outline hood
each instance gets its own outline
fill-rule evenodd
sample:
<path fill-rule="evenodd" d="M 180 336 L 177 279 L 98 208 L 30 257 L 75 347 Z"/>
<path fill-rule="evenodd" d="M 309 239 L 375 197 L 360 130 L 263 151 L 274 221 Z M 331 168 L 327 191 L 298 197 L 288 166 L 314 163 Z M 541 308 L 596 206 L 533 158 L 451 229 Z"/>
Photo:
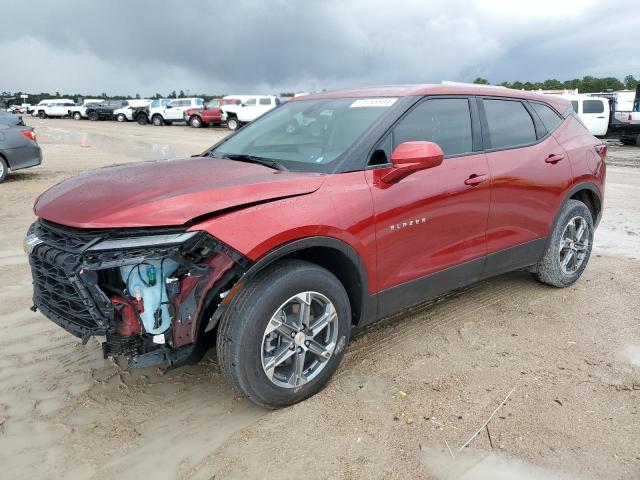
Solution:
<path fill-rule="evenodd" d="M 323 175 L 315 173 L 299 173 L 280 171 L 261 165 L 206 157 L 196 157 L 188 159 L 145 162 L 100 168 L 63 181 L 45 192 L 37 199 L 34 210 L 38 217 L 60 224 L 80 228 L 98 228 L 164 226 L 182 225 L 197 217 L 245 205 L 315 192 L 322 184 Z"/>

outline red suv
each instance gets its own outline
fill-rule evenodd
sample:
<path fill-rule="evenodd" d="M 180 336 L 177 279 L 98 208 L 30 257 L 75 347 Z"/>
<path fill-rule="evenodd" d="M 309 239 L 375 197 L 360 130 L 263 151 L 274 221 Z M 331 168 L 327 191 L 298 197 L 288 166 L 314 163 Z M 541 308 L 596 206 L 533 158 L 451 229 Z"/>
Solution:
<path fill-rule="evenodd" d="M 162 363 L 172 368 L 197 361 L 215 341 L 220 367 L 232 384 L 255 403 L 271 407 L 292 404 L 317 392 L 329 380 L 343 356 L 353 328 L 360 328 L 392 313 L 479 280 L 516 269 L 529 269 L 541 282 L 561 288 L 578 280 L 589 260 L 594 231 L 602 213 L 606 147 L 584 128 L 565 99 L 500 88 L 428 85 L 358 89 L 310 95 L 290 100 L 192 159 L 113 166 L 63 181 L 40 196 L 34 208 L 38 217 L 25 238 L 34 281 L 34 308 L 85 341 L 91 336 L 104 336 L 104 355 L 126 356 L 132 368 Z"/>

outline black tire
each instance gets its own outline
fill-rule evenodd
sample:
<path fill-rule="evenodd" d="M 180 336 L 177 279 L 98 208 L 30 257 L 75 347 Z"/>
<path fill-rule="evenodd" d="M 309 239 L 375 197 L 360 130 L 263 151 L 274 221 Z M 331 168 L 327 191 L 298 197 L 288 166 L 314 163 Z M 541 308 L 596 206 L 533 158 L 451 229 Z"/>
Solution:
<path fill-rule="evenodd" d="M 126 122 L 127 120 L 126 116 L 122 113 L 117 115 L 116 120 L 119 122 Z"/>
<path fill-rule="evenodd" d="M 39 111 L 38 113 L 38 117 L 41 119 L 43 119 L 47 118 L 47 114 L 43 111 Z"/>
<path fill-rule="evenodd" d="M 557 287 L 566 287 L 576 282 L 582 274 L 588 263 L 593 245 L 594 225 L 591 212 L 585 204 L 577 200 L 570 199 L 563 206 L 552 229 L 546 250 L 541 260 L 536 266 L 535 275 L 540 282 Z M 571 247 L 561 248 L 565 237 L 566 229 L 570 229 L 569 223 L 577 218 L 583 219 L 586 230 L 581 242 L 589 240 L 584 251 L 573 251 L 572 256 L 576 261 L 576 270 L 569 272 L 562 267 L 561 260 L 567 257 L 567 251 L 572 249 L 578 242 L 571 242 Z M 583 256 L 577 265 L 579 254 Z"/>
<path fill-rule="evenodd" d="M 5 180 L 8 173 L 8 167 L 7 163 L 4 158 L 0 155 L 0 183 L 1 183 Z"/>
<path fill-rule="evenodd" d="M 201 119 L 198 115 L 193 115 L 189 120 L 189 125 L 194 128 L 201 128 L 203 125 L 203 123 Z"/>
<path fill-rule="evenodd" d="M 141 125 L 146 125 L 150 122 L 149 121 L 148 115 L 142 112 L 137 115 L 136 118 L 137 123 Z"/>
<path fill-rule="evenodd" d="M 74 120 L 82 120 L 82 116 L 80 112 L 74 112 L 72 116 Z"/>
<path fill-rule="evenodd" d="M 640 146 L 640 134 L 638 134 L 635 139 L 635 144 L 636 146 Z"/>
<path fill-rule="evenodd" d="M 99 114 L 95 111 L 91 111 L 87 113 L 89 120 L 93 121 L 97 121 L 101 118 L 99 118 Z"/>
<path fill-rule="evenodd" d="M 217 340 L 217 352 L 221 370 L 235 389 L 256 404 L 268 408 L 282 407 L 299 402 L 315 394 L 327 383 L 342 359 L 351 330 L 351 310 L 347 294 L 341 283 L 332 273 L 317 265 L 299 260 L 285 260 L 267 268 L 245 284 L 233 298 L 223 314 L 219 324 Z M 331 301 L 337 314 L 337 340 L 333 352 L 315 378 L 299 386 L 289 388 L 277 385 L 268 378 L 262 364 L 263 336 L 271 318 L 285 302 L 293 296 L 306 291 L 320 293 Z"/>
<path fill-rule="evenodd" d="M 240 128 L 240 123 L 237 118 L 238 117 L 232 116 L 227 119 L 227 128 L 232 131 L 234 131 Z"/>
<path fill-rule="evenodd" d="M 155 126 L 161 126 L 166 125 L 162 116 L 158 114 L 157 114 L 152 117 L 152 124 Z"/>
<path fill-rule="evenodd" d="M 171 121 L 165 120 L 164 123 L 165 126 L 171 126 L 173 122 Z"/>

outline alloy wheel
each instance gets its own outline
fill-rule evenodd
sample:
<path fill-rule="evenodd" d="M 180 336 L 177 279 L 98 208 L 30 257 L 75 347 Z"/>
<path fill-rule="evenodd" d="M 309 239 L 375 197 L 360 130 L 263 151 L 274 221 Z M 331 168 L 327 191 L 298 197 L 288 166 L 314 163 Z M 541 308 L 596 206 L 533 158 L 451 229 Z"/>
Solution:
<path fill-rule="evenodd" d="M 338 319 L 335 306 L 327 297 L 317 292 L 306 291 L 289 298 L 275 311 L 266 327 L 263 337 L 261 351 L 262 367 L 268 379 L 277 386 L 288 388 L 300 387 L 318 376 L 324 369 L 335 350 L 338 334 Z"/>
<path fill-rule="evenodd" d="M 566 225 L 561 238 L 559 252 L 560 265 L 564 274 L 571 275 L 580 269 L 586 257 L 589 250 L 589 226 L 586 220 L 580 216 L 575 216 Z"/>

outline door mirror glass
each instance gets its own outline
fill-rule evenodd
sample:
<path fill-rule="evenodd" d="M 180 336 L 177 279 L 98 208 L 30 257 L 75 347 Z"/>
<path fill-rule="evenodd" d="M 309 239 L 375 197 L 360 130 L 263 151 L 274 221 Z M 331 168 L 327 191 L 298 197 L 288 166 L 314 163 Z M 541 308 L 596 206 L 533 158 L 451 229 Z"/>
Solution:
<path fill-rule="evenodd" d="M 411 141 L 402 143 L 396 147 L 391 156 L 392 168 L 380 178 L 386 183 L 394 183 L 411 174 L 417 171 L 435 167 L 441 164 L 444 158 L 444 153 L 438 144 L 432 142 L 422 141 Z"/>

